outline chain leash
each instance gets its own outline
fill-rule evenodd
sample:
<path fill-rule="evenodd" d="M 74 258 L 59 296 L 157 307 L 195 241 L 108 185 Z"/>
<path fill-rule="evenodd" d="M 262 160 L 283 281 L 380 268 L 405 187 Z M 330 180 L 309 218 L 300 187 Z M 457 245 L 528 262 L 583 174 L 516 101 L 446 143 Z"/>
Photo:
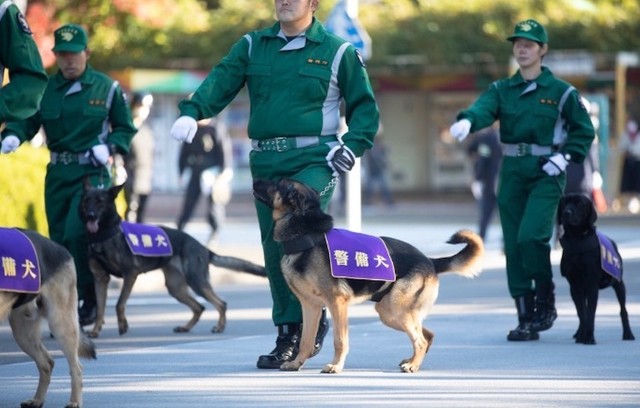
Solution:
<path fill-rule="evenodd" d="M 336 176 L 337 177 L 333 177 L 328 184 L 319 194 L 321 196 L 323 196 L 329 191 L 333 188 L 335 187 L 338 182 L 339 178 Z"/>

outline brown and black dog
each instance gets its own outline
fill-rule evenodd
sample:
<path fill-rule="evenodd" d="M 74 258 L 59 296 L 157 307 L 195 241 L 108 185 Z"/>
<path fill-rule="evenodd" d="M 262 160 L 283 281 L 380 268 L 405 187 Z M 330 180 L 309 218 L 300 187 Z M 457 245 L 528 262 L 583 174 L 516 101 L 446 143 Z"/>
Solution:
<path fill-rule="evenodd" d="M 619 303 L 623 330 L 623 340 L 635 340 L 630 327 L 626 305 L 626 289 L 622 279 L 623 263 L 615 241 L 603 237 L 611 243 L 609 250 L 601 241 L 596 230 L 597 213 L 591 200 L 586 196 L 579 194 L 567 194 L 560 201 L 558 209 L 558 221 L 563 231 L 560 239 L 560 243 L 563 249 L 560 267 L 561 273 L 567 280 L 570 286 L 570 294 L 575 305 L 579 321 L 579 326 L 574 336 L 576 343 L 595 344 L 594 331 L 595 319 L 599 290 L 611 286 L 614 290 Z M 602 255 L 619 265 L 619 269 L 611 274 L 606 272 L 603 266 Z M 620 276 L 614 277 L 618 272 Z"/>
<path fill-rule="evenodd" d="M 387 237 L 380 237 L 387 249 L 395 268 L 396 280 L 392 282 L 333 277 L 330 254 L 325 236 L 333 227 L 333 218 L 321 210 L 318 192 L 295 180 L 284 179 L 277 182 L 256 179 L 253 186 L 255 198 L 273 209 L 273 217 L 275 222 L 274 239 L 282 243 L 285 254 L 281 262 L 283 273 L 288 284 L 301 302 L 303 313 L 303 329 L 299 351 L 295 359 L 282 365 L 281 370 L 298 371 L 312 354 L 315 341 L 315 335 L 323 306 L 328 306 L 333 320 L 334 352 L 333 360 L 322 369 L 322 373 L 338 373 L 342 371 L 349 348 L 347 308 L 351 304 L 371 300 L 376 301 L 375 308 L 384 324 L 408 335 L 413 347 L 413 355 L 399 363 L 402 372 L 417 372 L 433 340 L 434 334 L 422 326 L 422 322 L 437 298 L 439 285 L 438 273 L 454 272 L 466 277 L 473 277 L 479 273 L 479 264 L 484 251 L 482 240 L 478 235 L 470 231 L 459 231 L 450 238 L 449 243 L 467 245 L 454 256 L 430 259 L 409 243 Z"/>
<path fill-rule="evenodd" d="M 21 407 L 27 408 L 42 407 L 49 387 L 54 361 L 42 342 L 41 325 L 43 319 L 47 320 L 52 334 L 59 344 L 67 360 L 71 377 L 71 396 L 67 408 L 78 408 L 82 406 L 82 385 L 83 377 L 82 368 L 79 358 L 96 359 L 95 346 L 91 340 L 84 335 L 79 326 L 77 309 L 78 299 L 76 288 L 76 270 L 72 256 L 64 247 L 48 239 L 33 230 L 19 230 L 29 238 L 37 255 L 40 273 L 41 284 L 39 293 L 28 294 L 9 291 L 0 291 L 0 322 L 8 316 L 14 338 L 21 349 L 33 359 L 37 366 L 39 373 L 38 387 L 33 398 L 22 403 Z"/>
<path fill-rule="evenodd" d="M 170 295 L 191 309 L 193 316 L 185 325 L 173 328 L 175 333 L 188 332 L 198 321 L 205 308 L 189 292 L 189 288 L 213 304 L 219 314 L 218 324 L 211 329 L 215 333 L 223 332 L 226 324 L 226 302 L 215 293 L 210 282 L 209 266 L 213 265 L 258 276 L 266 276 L 264 267 L 239 258 L 219 255 L 209 250 L 193 237 L 179 230 L 162 226 L 160 228 L 165 231 L 173 249 L 172 255 L 151 257 L 136 255 L 130 250 L 120 227 L 122 220 L 116 209 L 115 200 L 122 188 L 122 185 L 104 189 L 93 187 L 85 182 L 85 187 L 79 210 L 82 220 L 86 223 L 90 266 L 95 279 L 97 307 L 96 321 L 92 330 L 87 333 L 91 337 L 98 337 L 103 325 L 108 285 L 111 275 L 123 278 L 123 284 L 116 308 L 119 332 L 123 336 L 128 330 L 128 323 L 125 314 L 126 303 L 139 274 L 159 269 L 164 273 L 166 286 Z"/>

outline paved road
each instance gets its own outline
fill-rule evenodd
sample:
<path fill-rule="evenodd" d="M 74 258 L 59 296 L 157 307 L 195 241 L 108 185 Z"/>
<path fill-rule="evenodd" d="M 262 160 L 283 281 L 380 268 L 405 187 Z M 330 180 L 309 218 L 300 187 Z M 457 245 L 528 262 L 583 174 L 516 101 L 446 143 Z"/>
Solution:
<path fill-rule="evenodd" d="M 640 219 L 615 217 L 601 220 L 601 228 L 618 240 L 625 259 L 628 308 L 638 341 L 622 342 L 619 309 L 612 290 L 602 291 L 598 309 L 595 346 L 576 345 L 571 338 L 578 324 L 566 282 L 558 276 L 559 251 L 553 251 L 559 317 L 553 329 L 542 334 L 538 342 L 514 343 L 505 341 L 506 332 L 516 324 L 515 311 L 507 292 L 498 227 L 491 228 L 484 273 L 472 281 L 452 275 L 441 278 L 440 298 L 424 324 L 436 333 L 436 340 L 420 372 L 413 374 L 401 374 L 396 364 L 411 353 L 407 337 L 384 326 L 377 320 L 372 304 L 367 303 L 351 308 L 351 349 L 343 374 L 323 375 L 318 372 L 332 356 L 331 331 L 322 352 L 297 373 L 255 369 L 256 356 L 272 349 L 275 334 L 270 319 L 270 299 L 266 281 L 216 269 L 211 277 L 218 292 L 229 304 L 227 331 L 216 335 L 209 332 L 217 316 L 210 306 L 191 334 L 173 334 L 172 327 L 189 319 L 188 311 L 164 292 L 159 273 L 150 273 L 138 282 L 127 309 L 131 331 L 121 338 L 117 333 L 113 308 L 118 286 L 111 289 L 106 326 L 97 342 L 99 360 L 85 363 L 84 399 L 86 407 L 275 407 L 308 406 L 497 407 L 636 407 L 640 405 L 640 238 Z M 436 212 L 416 217 L 432 217 L 425 222 L 413 222 L 407 209 L 396 209 L 399 214 L 379 216 L 374 209 L 366 217 L 365 232 L 395 236 L 413 243 L 431 256 L 456 250 L 443 243 L 455 229 L 473 227 L 472 214 L 446 218 Z M 0 326 L 0 407 L 16 407 L 34 391 L 37 380 L 35 366 L 14 347 L 6 324 Z M 230 217 L 217 243 L 218 251 L 260 261 L 259 240 L 252 219 Z M 53 340 L 46 338 L 47 347 L 55 351 L 56 367 L 46 407 L 64 406 L 69 392 L 68 370 Z M 192 235 L 206 241 L 207 228 L 199 222 L 188 225 Z"/>

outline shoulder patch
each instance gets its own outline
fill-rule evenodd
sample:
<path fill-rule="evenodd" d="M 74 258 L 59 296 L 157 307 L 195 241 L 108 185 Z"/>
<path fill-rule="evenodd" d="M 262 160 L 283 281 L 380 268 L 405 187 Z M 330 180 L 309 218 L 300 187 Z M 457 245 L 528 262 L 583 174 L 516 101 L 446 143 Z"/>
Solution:
<path fill-rule="evenodd" d="M 24 15 L 20 12 L 18 12 L 16 16 L 18 25 L 22 30 L 24 32 L 31 35 L 33 33 L 32 32 L 28 24 Z"/>
<path fill-rule="evenodd" d="M 358 49 L 355 49 L 355 52 L 356 56 L 362 67 L 366 67 L 364 60 L 361 54 Z"/>

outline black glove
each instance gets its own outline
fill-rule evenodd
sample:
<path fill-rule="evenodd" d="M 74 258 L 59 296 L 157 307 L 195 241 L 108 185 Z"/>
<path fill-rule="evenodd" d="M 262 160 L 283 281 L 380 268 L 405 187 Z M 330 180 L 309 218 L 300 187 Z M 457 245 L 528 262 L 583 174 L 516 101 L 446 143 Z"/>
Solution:
<path fill-rule="evenodd" d="M 331 149 L 326 158 L 328 165 L 333 171 L 333 176 L 336 177 L 347 172 L 351 170 L 355 164 L 356 157 L 354 153 L 345 145 L 338 145 Z"/>

